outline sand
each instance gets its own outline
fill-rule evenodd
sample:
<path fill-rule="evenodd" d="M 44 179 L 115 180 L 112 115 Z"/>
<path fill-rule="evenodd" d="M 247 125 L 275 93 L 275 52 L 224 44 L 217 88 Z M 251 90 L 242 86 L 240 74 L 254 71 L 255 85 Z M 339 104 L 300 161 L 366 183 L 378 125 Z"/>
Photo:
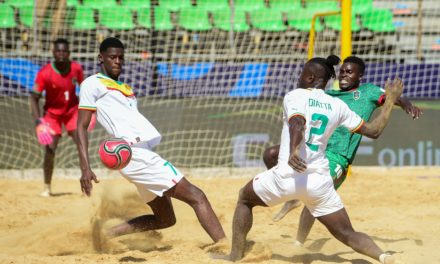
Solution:
<path fill-rule="evenodd" d="M 38 196 L 42 186 L 42 180 L 0 179 L 0 263 L 210 263 L 229 263 L 222 260 L 211 259 L 211 252 L 225 251 L 226 246 L 218 248 L 212 247 L 212 241 L 200 226 L 191 208 L 180 201 L 173 200 L 177 219 L 176 225 L 167 229 L 124 236 L 107 243 L 106 253 L 96 252 L 92 242 L 92 220 L 96 217 L 106 220 L 105 225 L 113 224 L 151 211 L 141 202 L 133 186 L 124 179 L 107 179 L 103 176 L 100 183 L 96 184 L 91 198 L 82 196 L 78 180 L 55 177 L 53 185 L 54 197 L 44 198 Z M 384 249 L 396 254 L 401 263 L 440 263 L 440 168 L 408 168 L 392 169 L 353 167 L 353 174 L 339 191 L 356 230 L 368 233 Z M 270 219 L 281 207 L 254 208 L 254 224 L 248 236 L 248 251 L 243 263 L 379 263 L 355 252 L 332 237 L 318 221 L 313 228 L 304 248 L 293 247 L 297 227 L 300 208 L 293 211 L 279 222 L 275 223 Z M 231 221 L 239 189 L 253 176 L 237 177 L 217 177 L 207 174 L 205 178 L 189 175 L 188 179 L 205 191 L 229 238 L 231 237 Z"/>

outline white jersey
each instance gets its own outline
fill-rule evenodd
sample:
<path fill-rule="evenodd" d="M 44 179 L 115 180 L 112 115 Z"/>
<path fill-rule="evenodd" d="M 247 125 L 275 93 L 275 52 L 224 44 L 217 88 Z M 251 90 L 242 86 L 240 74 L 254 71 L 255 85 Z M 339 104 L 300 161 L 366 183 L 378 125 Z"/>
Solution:
<path fill-rule="evenodd" d="M 349 108 L 342 100 L 329 96 L 321 89 L 303 89 L 299 88 L 292 91 L 285 95 L 283 105 L 283 125 L 278 163 L 278 167 L 282 173 L 294 173 L 294 170 L 288 165 L 288 161 L 290 154 L 290 145 L 289 120 L 294 116 L 299 115 L 304 117 L 306 121 L 306 125 L 304 137 L 304 141 L 300 147 L 300 157 L 306 161 L 308 169 L 313 170 L 324 169 L 328 168 L 328 160 L 326 159 L 325 152 L 328 140 L 336 128 L 341 125 L 354 132 L 363 124 L 362 118 L 352 111 Z"/>
<path fill-rule="evenodd" d="M 130 143 L 143 142 L 148 142 L 150 147 L 153 147 L 160 142 L 161 136 L 155 127 L 138 111 L 136 98 L 131 87 L 126 84 L 114 80 L 102 74 L 98 73 L 87 78 L 81 83 L 79 109 L 84 109 L 97 111 L 97 121 L 105 128 L 107 132 L 115 137 L 120 137 Z"/>

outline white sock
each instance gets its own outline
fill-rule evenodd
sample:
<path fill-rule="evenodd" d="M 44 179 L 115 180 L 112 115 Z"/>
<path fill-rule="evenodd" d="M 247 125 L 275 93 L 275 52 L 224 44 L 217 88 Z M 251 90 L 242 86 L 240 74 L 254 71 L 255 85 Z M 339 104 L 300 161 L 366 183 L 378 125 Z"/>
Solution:
<path fill-rule="evenodd" d="M 296 246 L 302 247 L 303 245 L 304 244 L 298 241 L 297 239 L 294 243 L 295 247 Z"/>
<path fill-rule="evenodd" d="M 379 261 L 383 264 L 385 263 L 385 259 L 390 256 L 392 256 L 388 253 L 382 253 L 379 257 Z"/>

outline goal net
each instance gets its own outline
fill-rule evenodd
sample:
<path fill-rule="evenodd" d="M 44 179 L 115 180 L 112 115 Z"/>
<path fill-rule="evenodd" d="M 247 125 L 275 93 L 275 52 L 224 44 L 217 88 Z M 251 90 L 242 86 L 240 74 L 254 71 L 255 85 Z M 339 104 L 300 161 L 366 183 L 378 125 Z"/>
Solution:
<path fill-rule="evenodd" d="M 126 46 L 126 61 L 121 79 L 133 87 L 138 98 L 139 110 L 156 126 L 163 136 L 162 142 L 155 150 L 178 167 L 227 167 L 262 166 L 261 155 L 266 147 L 279 143 L 281 128 L 281 103 L 284 94 L 295 88 L 301 67 L 307 59 L 311 22 L 314 14 L 340 10 L 340 2 L 326 0 L 59 0 L 2 0 L 0 5 L 0 109 L 2 116 L 0 123 L 0 169 L 41 168 L 44 150 L 37 142 L 29 106 L 29 95 L 39 68 L 52 60 L 52 41 L 61 36 L 70 42 L 71 58 L 83 65 L 86 77 L 99 71 L 97 58 L 99 42 L 109 36 L 119 37 Z M 440 11 L 437 1 L 377 0 L 352 0 L 352 52 L 368 62 L 364 81 L 383 86 L 387 78 L 402 77 L 405 83 L 404 96 L 414 99 L 438 99 L 440 95 L 439 71 L 440 47 L 439 27 Z M 341 15 L 317 18 L 315 26 L 314 56 L 326 57 L 331 54 L 340 54 Z M 76 147 L 64 133 L 56 154 L 56 167 L 61 168 L 76 168 L 78 164 Z M 90 156 L 93 167 L 101 166 L 97 154 L 98 143 L 107 136 L 102 127 L 98 126 L 90 135 Z"/>

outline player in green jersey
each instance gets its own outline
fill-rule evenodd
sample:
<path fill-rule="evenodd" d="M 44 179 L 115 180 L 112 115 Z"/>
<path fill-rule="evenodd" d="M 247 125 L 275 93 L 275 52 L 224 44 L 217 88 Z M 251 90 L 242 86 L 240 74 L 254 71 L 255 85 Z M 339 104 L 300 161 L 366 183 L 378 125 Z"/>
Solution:
<path fill-rule="evenodd" d="M 345 102 L 351 109 L 365 120 L 369 120 L 373 112 L 385 102 L 385 94 L 383 89 L 370 83 L 360 84 L 362 80 L 365 69 L 365 64 L 363 60 L 354 56 L 350 56 L 345 59 L 340 69 L 338 78 L 339 82 L 340 90 L 332 90 L 326 92 L 330 95 L 338 98 Z M 345 128 L 339 127 L 334 132 L 327 145 L 326 154 L 329 164 L 330 173 L 333 179 L 335 188 L 338 189 L 345 180 L 349 170 L 350 165 L 353 161 L 360 143 L 362 136 L 356 133 L 352 133 Z M 304 207 L 300 217 L 296 245 L 302 245 L 306 239 L 314 223 L 315 218 L 311 215 L 309 211 Z M 399 106 L 414 119 L 418 119 L 422 115 L 422 111 L 417 107 L 412 105 L 410 101 L 401 97 L 394 103 Z M 267 168 L 272 168 L 277 164 L 279 148 L 279 145 L 266 149 L 263 156 L 264 161 Z M 283 207 L 274 217 L 273 221 L 279 221 L 289 212 L 300 205 L 299 200 L 293 200 L 285 203 Z"/>

